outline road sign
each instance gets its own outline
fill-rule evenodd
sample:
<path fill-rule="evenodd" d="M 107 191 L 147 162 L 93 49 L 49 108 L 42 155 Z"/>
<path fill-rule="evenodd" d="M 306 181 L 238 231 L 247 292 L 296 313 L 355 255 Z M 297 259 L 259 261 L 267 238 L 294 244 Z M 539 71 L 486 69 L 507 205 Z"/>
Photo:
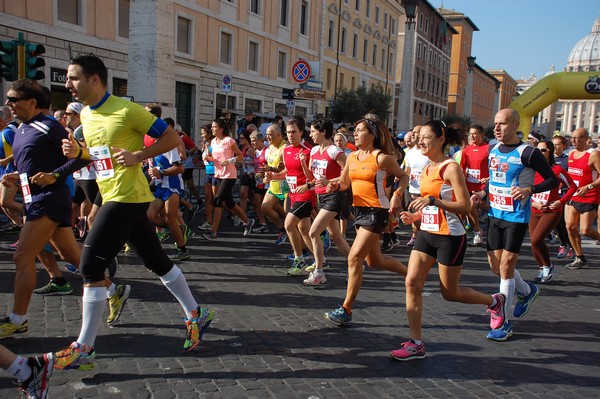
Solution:
<path fill-rule="evenodd" d="M 282 89 L 282 99 L 294 99 L 294 89 Z"/>
<path fill-rule="evenodd" d="M 295 100 L 293 99 L 288 99 L 286 102 L 286 107 L 289 108 L 294 108 L 295 106 Z"/>
<path fill-rule="evenodd" d="M 294 89 L 294 97 L 297 99 L 321 100 L 325 100 L 326 98 L 326 92 L 321 90 L 298 89 Z"/>
<path fill-rule="evenodd" d="M 232 77 L 229 75 L 224 75 L 222 79 L 221 91 L 224 93 L 231 93 L 232 91 Z"/>
<path fill-rule="evenodd" d="M 304 60 L 299 60 L 293 65 L 292 70 L 292 76 L 295 82 L 300 83 L 305 83 L 309 79 L 311 71 L 310 66 L 308 62 Z"/>

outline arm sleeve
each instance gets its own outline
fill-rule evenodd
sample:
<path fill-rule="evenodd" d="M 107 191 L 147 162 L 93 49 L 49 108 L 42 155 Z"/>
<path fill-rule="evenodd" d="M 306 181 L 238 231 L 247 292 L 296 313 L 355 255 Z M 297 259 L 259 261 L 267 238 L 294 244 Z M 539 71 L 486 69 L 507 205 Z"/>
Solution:
<path fill-rule="evenodd" d="M 67 175 L 69 175 L 80 169 L 81 169 L 91 163 L 91 161 L 87 160 L 74 158 L 70 160 L 58 168 L 51 173 L 59 173 L 61 176 L 60 180 L 65 180 Z"/>
<path fill-rule="evenodd" d="M 527 147 L 522 154 L 522 161 L 525 166 L 533 169 L 541 175 L 544 180 L 539 184 L 532 186 L 532 193 L 537 193 L 550 190 L 558 186 L 559 182 L 550 165 L 541 152 L 537 148 Z"/>
<path fill-rule="evenodd" d="M 560 182 L 563 186 L 567 188 L 566 193 L 560 199 L 561 204 L 568 202 L 578 189 L 576 185 L 568 173 L 561 167 L 558 177 Z"/>

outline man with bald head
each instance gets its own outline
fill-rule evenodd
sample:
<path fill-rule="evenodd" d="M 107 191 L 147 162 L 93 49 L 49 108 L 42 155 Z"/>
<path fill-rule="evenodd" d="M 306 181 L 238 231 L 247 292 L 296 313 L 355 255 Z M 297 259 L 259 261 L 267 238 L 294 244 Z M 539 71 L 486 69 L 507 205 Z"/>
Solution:
<path fill-rule="evenodd" d="M 490 149 L 489 158 L 489 220 L 487 249 L 488 259 L 492 272 L 500 277 L 500 291 L 505 301 L 504 309 L 506 314 L 492 318 L 491 325 L 492 329 L 487 336 L 489 340 L 504 341 L 513 335 L 512 327 L 507 314 L 517 290 L 518 300 L 514 310 L 514 317 L 523 317 L 539 293 L 537 286 L 524 280 L 516 269 L 518 255 L 527 232 L 531 211 L 531 195 L 549 190 L 559 184 L 548 162 L 539 150 L 524 143 L 516 135 L 520 122 L 520 116 L 514 109 L 501 109 L 495 116 L 494 132 L 497 143 Z M 472 199 L 475 204 L 486 195 L 484 190 L 475 193 Z M 536 171 L 545 179 L 541 184 L 533 185 Z"/>
<path fill-rule="evenodd" d="M 565 266 L 569 269 L 577 269 L 587 266 L 581 243 L 581 234 L 596 240 L 600 240 L 600 234 L 597 229 L 593 227 L 593 223 L 597 218 L 597 211 L 600 200 L 600 179 L 598 175 L 600 171 L 600 153 L 588 145 L 589 132 L 582 127 L 574 131 L 571 136 L 574 148 L 570 153 L 568 159 L 568 173 L 578 187 L 577 191 L 565 207 L 565 220 L 568 234 L 576 256 L 574 261 Z"/>

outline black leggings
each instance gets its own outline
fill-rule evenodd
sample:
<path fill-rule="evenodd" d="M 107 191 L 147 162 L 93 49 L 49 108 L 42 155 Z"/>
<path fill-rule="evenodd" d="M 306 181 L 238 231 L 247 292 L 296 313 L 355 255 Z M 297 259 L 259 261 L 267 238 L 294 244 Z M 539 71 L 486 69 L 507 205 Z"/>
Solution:
<path fill-rule="evenodd" d="M 234 208 L 236 204 L 233 198 L 233 189 L 236 183 L 236 179 L 222 179 L 216 178 L 219 183 L 218 187 L 217 192 L 214 199 L 214 207 L 222 207 L 223 203 L 225 204 L 228 209 Z"/>
<path fill-rule="evenodd" d="M 161 246 L 153 226 L 147 216 L 148 203 L 129 203 L 109 202 L 100 207 L 92 228 L 84 244 L 79 267 L 85 283 L 92 283 L 104 280 L 104 273 L 108 265 L 118 254 L 126 241 L 132 249 L 140 258 L 146 267 L 151 270 L 159 276 L 163 276 L 171 270 L 173 264 Z"/>

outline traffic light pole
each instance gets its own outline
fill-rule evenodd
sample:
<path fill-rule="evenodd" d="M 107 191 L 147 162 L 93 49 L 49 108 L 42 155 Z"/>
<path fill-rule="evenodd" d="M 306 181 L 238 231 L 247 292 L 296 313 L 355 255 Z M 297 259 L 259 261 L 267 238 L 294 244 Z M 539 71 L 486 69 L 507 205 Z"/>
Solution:
<path fill-rule="evenodd" d="M 17 41 L 17 61 L 18 59 L 17 69 L 18 79 L 24 79 L 26 76 L 26 65 L 25 44 L 24 37 L 22 32 L 19 31 Z"/>

